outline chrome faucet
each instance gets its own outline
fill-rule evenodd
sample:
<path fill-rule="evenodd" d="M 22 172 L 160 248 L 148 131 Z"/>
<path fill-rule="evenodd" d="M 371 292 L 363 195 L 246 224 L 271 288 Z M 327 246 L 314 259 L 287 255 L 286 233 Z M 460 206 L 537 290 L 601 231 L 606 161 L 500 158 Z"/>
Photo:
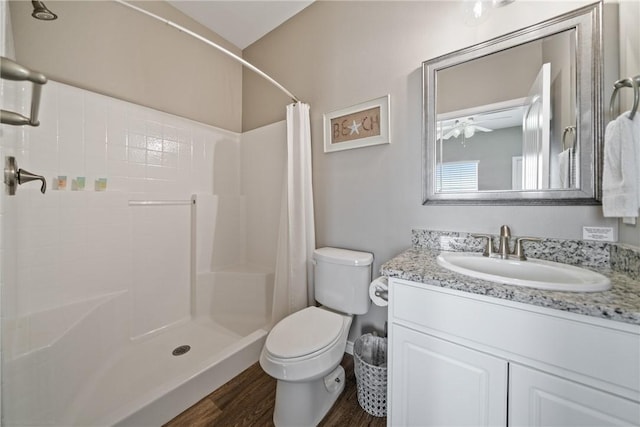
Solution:
<path fill-rule="evenodd" d="M 507 259 L 512 252 L 509 247 L 509 241 L 511 237 L 511 233 L 510 228 L 506 225 L 502 225 L 500 228 L 500 232 L 498 253 L 499 257 L 503 259 Z"/>
<path fill-rule="evenodd" d="M 539 241 L 542 239 L 530 237 L 522 237 L 516 238 L 515 245 L 513 252 L 510 248 L 511 229 L 506 225 L 502 225 L 500 228 L 499 244 L 497 252 L 495 249 L 493 242 L 493 236 L 485 234 L 473 234 L 470 236 L 477 238 L 485 238 L 487 239 L 485 247 L 483 252 L 483 256 L 488 257 L 499 257 L 503 259 L 508 259 L 513 256 L 519 260 L 524 261 L 527 259 L 524 253 L 522 242 L 525 241 Z"/>

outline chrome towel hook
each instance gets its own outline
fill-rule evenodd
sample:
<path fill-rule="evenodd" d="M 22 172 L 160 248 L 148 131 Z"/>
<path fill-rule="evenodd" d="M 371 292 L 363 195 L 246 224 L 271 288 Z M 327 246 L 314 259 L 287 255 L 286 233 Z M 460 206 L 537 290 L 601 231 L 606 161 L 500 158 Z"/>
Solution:
<path fill-rule="evenodd" d="M 624 87 L 633 88 L 634 92 L 634 96 L 633 105 L 630 111 L 628 118 L 632 120 L 637 112 L 640 101 L 640 75 L 637 76 L 621 79 L 614 83 L 614 90 L 611 97 L 610 104 L 609 108 L 610 118 L 613 119 L 613 115 L 615 100 L 618 90 Z"/>

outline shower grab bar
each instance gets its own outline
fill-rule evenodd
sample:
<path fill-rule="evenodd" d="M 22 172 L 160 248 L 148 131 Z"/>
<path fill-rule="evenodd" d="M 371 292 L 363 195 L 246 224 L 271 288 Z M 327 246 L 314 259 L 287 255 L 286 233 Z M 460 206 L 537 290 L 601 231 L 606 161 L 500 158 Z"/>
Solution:
<path fill-rule="evenodd" d="M 640 75 L 636 76 L 618 80 L 614 84 L 614 90 L 611 96 L 609 108 L 610 120 L 613 120 L 614 116 L 613 114 L 615 101 L 618 90 L 624 87 L 632 88 L 634 91 L 634 95 L 633 104 L 628 117 L 631 121 L 637 112 L 640 101 Z"/>
<path fill-rule="evenodd" d="M 195 199 L 193 200 L 129 200 L 128 205 L 131 206 L 164 206 L 185 205 L 190 205 L 196 203 Z"/>
<path fill-rule="evenodd" d="M 40 73 L 32 71 L 21 65 L 5 57 L 0 57 L 0 78 L 15 81 L 29 81 L 33 83 L 30 113 L 30 117 L 26 117 L 18 113 L 5 110 L 0 110 L 0 122 L 4 124 L 22 126 L 22 125 L 39 126 L 38 117 L 42 86 L 47 83 L 47 77 Z"/>

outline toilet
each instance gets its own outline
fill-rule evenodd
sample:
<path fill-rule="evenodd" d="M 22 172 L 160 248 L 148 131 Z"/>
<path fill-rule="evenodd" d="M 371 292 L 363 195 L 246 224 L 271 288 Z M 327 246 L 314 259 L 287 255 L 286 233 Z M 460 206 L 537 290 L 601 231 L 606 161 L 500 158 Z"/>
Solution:
<path fill-rule="evenodd" d="M 260 357 L 260 365 L 266 373 L 277 379 L 276 397 L 273 421 L 276 426 L 315 426 L 322 420 L 343 390 L 345 383 L 345 373 L 340 363 L 344 354 L 353 314 L 367 314 L 371 302 L 368 295 L 368 288 L 371 281 L 371 266 L 374 256 L 369 253 L 336 248 L 324 247 L 315 250 L 313 255 L 315 296 L 321 307 L 307 307 L 284 318 L 274 326 L 268 335 Z"/>

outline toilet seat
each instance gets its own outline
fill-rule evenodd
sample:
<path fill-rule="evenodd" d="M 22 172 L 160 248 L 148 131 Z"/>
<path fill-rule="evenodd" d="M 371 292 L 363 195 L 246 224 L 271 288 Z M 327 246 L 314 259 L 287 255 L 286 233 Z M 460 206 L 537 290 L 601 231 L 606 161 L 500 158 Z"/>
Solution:
<path fill-rule="evenodd" d="M 343 358 L 352 317 L 316 307 L 308 307 L 287 317 L 274 326 L 268 335 L 260 357 L 260 364 L 265 372 L 276 379 L 294 382 L 303 381 L 312 381 L 329 373 L 338 365 Z M 311 337 L 319 339 L 315 343 Z"/>
<path fill-rule="evenodd" d="M 286 317 L 273 327 L 266 340 L 265 347 L 269 354 L 280 359 L 289 359 L 298 358 L 314 354 L 323 349 L 332 345 L 341 337 L 344 327 L 344 316 L 316 307 L 308 307 Z"/>

